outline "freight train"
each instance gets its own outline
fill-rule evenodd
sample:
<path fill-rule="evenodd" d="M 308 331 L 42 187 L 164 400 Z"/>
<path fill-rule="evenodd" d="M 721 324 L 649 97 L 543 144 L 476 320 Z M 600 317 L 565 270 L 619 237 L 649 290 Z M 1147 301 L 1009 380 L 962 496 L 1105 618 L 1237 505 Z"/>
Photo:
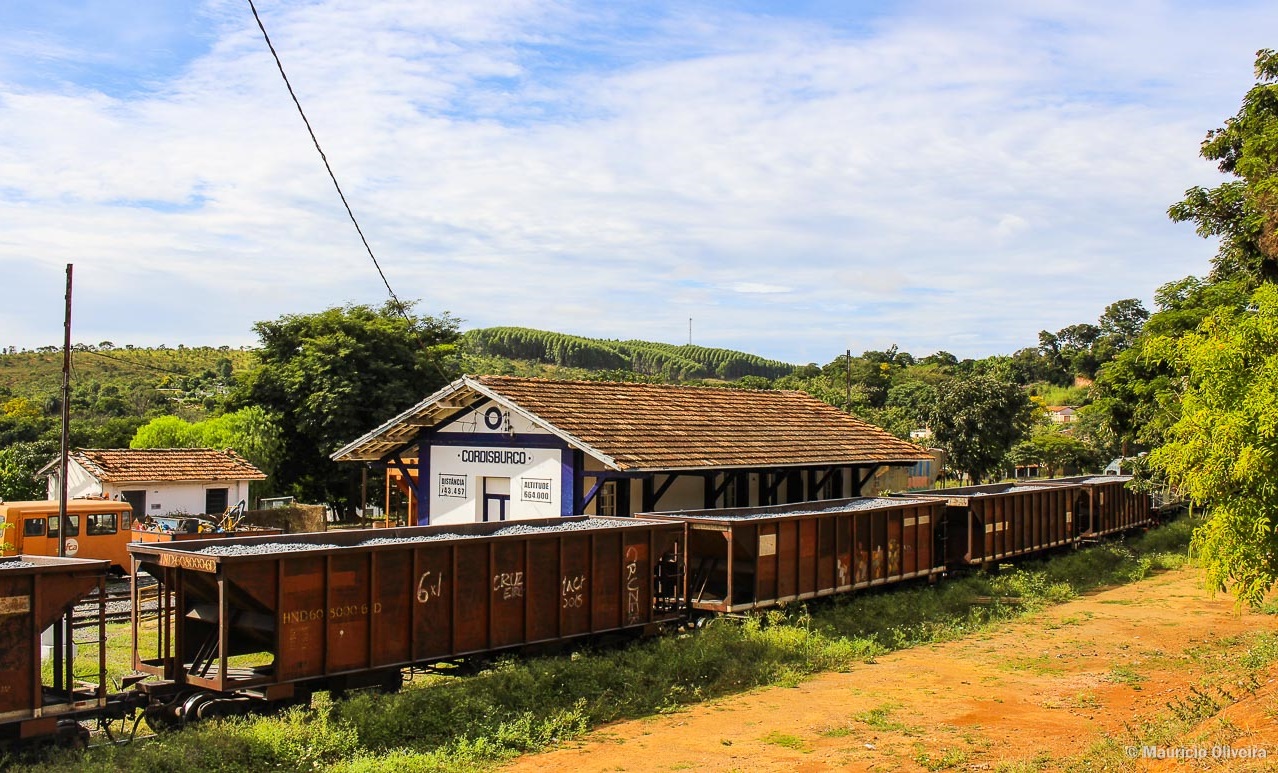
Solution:
<path fill-rule="evenodd" d="M 650 632 L 717 614 L 740 614 L 771 606 L 911 581 L 934 581 L 948 572 L 1041 553 L 1154 523 L 1149 497 L 1125 487 L 1128 477 L 1104 476 L 1019 485 L 999 484 L 884 497 L 864 497 L 774 506 L 639 514 L 633 518 L 577 517 L 128 545 L 134 576 L 154 579 L 155 601 L 143 601 L 141 583 L 134 582 L 131 629 L 134 673 L 112 694 L 105 681 L 105 616 L 101 605 L 108 562 L 23 556 L 0 561 L 0 637 L 14 645 L 0 649 L 0 738 L 85 740 L 85 722 L 128 716 L 160 729 L 211 717 L 305 703 L 315 691 L 400 687 L 403 671 L 604 634 Z M 84 598 L 97 598 L 97 618 L 88 622 L 96 641 L 72 643 L 71 610 Z M 96 674 L 75 673 L 75 646 L 96 648 Z M 52 677 L 41 675 L 51 657 Z"/>

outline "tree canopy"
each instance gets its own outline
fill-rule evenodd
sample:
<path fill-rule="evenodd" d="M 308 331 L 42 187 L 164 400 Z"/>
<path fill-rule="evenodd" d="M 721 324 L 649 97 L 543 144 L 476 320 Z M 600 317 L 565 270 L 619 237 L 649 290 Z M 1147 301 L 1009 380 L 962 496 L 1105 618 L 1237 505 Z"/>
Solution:
<path fill-rule="evenodd" d="M 1278 324 L 1278 285 L 1264 284 L 1253 295 L 1253 305 L 1241 311 L 1224 306 L 1207 319 L 1199 330 L 1176 341 L 1161 339 L 1169 359 L 1181 366 L 1188 378 L 1178 420 L 1169 430 L 1167 443 L 1152 453 L 1152 461 L 1197 502 L 1211 504 L 1209 520 L 1195 534 L 1193 545 L 1204 561 L 1210 581 L 1218 588 L 1232 587 L 1240 601 L 1258 605 L 1278 578 Z"/>
<path fill-rule="evenodd" d="M 978 483 L 998 469 L 1013 446 L 1025 437 L 1031 422 L 1033 405 L 1023 390 L 1016 385 L 985 375 L 977 375 L 966 378 L 956 378 L 938 385 L 929 421 L 935 441 L 947 452 L 952 467 L 967 473 Z"/>
<path fill-rule="evenodd" d="M 1173 221 L 1194 221 L 1201 237 L 1219 237 L 1219 248 L 1213 263 L 1215 280 L 1242 275 L 1257 281 L 1278 281 L 1278 53 L 1268 48 L 1257 52 L 1255 65 L 1256 85 L 1248 91 L 1237 114 L 1222 127 L 1209 132 L 1202 145 L 1201 156 L 1216 162 L 1220 171 L 1235 178 L 1210 189 L 1195 187 L 1188 190 L 1184 199 L 1168 209 Z"/>
<path fill-rule="evenodd" d="M 256 323 L 254 329 L 260 339 L 259 364 L 235 399 L 262 407 L 280 432 L 281 450 L 275 470 L 277 484 L 305 501 L 322 501 L 346 511 L 357 501 L 358 468 L 348 464 L 339 465 L 328 459 L 331 453 L 459 376 L 454 349 L 458 334 L 456 320 L 447 314 L 436 317 L 418 315 L 389 303 L 379 308 L 358 304 L 311 314 L 287 315 L 276 320 Z"/>
<path fill-rule="evenodd" d="M 1205 564 L 1209 581 L 1219 588 L 1231 588 L 1240 602 L 1258 605 L 1278 580 L 1278 336 L 1278 187 L 1278 53 L 1265 49 L 1256 54 L 1256 85 L 1246 93 L 1240 111 L 1221 128 L 1209 132 L 1200 153 L 1233 179 L 1211 189 L 1193 188 L 1168 211 L 1173 220 L 1196 222 L 1199 235 L 1220 238 L 1209 279 L 1189 278 L 1163 287 L 1158 300 L 1166 309 L 1149 320 L 1140 365 L 1151 369 L 1144 396 L 1153 391 L 1165 412 L 1165 443 L 1151 454 L 1151 462 L 1196 502 L 1210 505 L 1208 520 L 1195 534 L 1193 546 Z M 1137 381 L 1121 376 L 1116 383 Z"/>

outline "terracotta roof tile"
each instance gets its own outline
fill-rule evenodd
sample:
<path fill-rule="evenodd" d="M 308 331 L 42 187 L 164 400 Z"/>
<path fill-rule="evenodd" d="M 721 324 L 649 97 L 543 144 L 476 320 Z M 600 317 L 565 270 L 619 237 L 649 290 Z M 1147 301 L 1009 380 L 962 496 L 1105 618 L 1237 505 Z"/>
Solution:
<path fill-rule="evenodd" d="M 112 481 L 265 480 L 267 475 L 230 449 L 223 451 L 205 448 L 170 448 L 166 449 L 77 449 L 71 452 L 70 457 L 101 480 Z"/>
<path fill-rule="evenodd" d="M 482 375 L 472 380 L 616 461 L 619 469 L 660 469 L 841 464 L 930 459 L 926 450 L 847 414 L 803 392 L 750 390 L 611 382 L 549 380 Z"/>

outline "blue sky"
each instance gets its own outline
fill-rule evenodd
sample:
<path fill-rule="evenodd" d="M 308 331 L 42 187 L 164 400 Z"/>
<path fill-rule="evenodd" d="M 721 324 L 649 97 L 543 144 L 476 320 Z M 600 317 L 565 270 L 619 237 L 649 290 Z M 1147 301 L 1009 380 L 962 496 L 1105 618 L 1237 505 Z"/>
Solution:
<path fill-rule="evenodd" d="M 1160 283 L 1207 271 L 1214 246 L 1164 214 L 1188 187 L 1221 179 L 1197 154 L 1203 135 L 1238 110 L 1257 48 L 1278 46 L 1278 7 L 1271 3 L 968 2 L 614 3 L 526 0 L 467 3 L 408 0 L 261 0 L 257 6 L 340 181 L 397 294 L 462 318 L 464 327 L 519 325 L 604 337 L 686 342 L 691 316 L 694 341 L 802 363 L 894 344 L 919 356 L 942 350 L 974 358 L 1035 345 L 1038 331 L 1096 319 L 1110 301 L 1137 296 L 1149 306 Z M 279 78 L 245 0 L 8 2 L 0 4 L 0 283 L 0 346 L 32 347 L 60 343 L 65 263 L 75 263 L 75 341 L 141 345 L 253 345 L 253 322 L 350 303 L 381 303 L 386 295 Z"/>

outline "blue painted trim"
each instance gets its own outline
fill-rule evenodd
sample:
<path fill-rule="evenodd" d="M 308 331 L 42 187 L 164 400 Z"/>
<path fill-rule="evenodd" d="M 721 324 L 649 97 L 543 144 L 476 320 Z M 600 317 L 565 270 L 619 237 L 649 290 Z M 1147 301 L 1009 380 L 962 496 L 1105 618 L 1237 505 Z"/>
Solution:
<path fill-rule="evenodd" d="M 435 433 L 439 433 L 444 428 L 458 422 L 471 415 L 478 406 L 484 402 L 490 399 L 485 396 L 480 396 L 477 401 L 460 410 L 452 416 L 434 425 L 428 429 Z"/>
<path fill-rule="evenodd" d="M 600 490 L 608 481 L 605 479 L 599 479 L 583 498 L 582 509 L 584 510 L 594 499 Z"/>
<path fill-rule="evenodd" d="M 561 450 L 561 516 L 567 517 L 573 515 L 573 509 L 575 485 L 573 460 L 574 454 L 572 449 L 566 447 Z"/>
<path fill-rule="evenodd" d="M 517 434 L 512 436 L 501 434 L 494 435 L 467 433 L 434 433 L 431 439 L 431 445 L 446 445 L 450 446 L 465 445 L 504 447 L 559 448 L 568 448 L 568 444 L 556 436 L 544 435 Z"/>
<path fill-rule="evenodd" d="M 573 505 L 573 514 L 584 514 L 584 453 L 580 450 L 572 449 L 573 480 L 572 499 Z"/>
<path fill-rule="evenodd" d="M 417 465 L 418 469 L 418 489 L 417 494 L 418 524 L 423 526 L 430 525 L 431 516 L 430 483 L 431 470 L 430 465 L 429 443 L 424 439 L 419 441 Z"/>

